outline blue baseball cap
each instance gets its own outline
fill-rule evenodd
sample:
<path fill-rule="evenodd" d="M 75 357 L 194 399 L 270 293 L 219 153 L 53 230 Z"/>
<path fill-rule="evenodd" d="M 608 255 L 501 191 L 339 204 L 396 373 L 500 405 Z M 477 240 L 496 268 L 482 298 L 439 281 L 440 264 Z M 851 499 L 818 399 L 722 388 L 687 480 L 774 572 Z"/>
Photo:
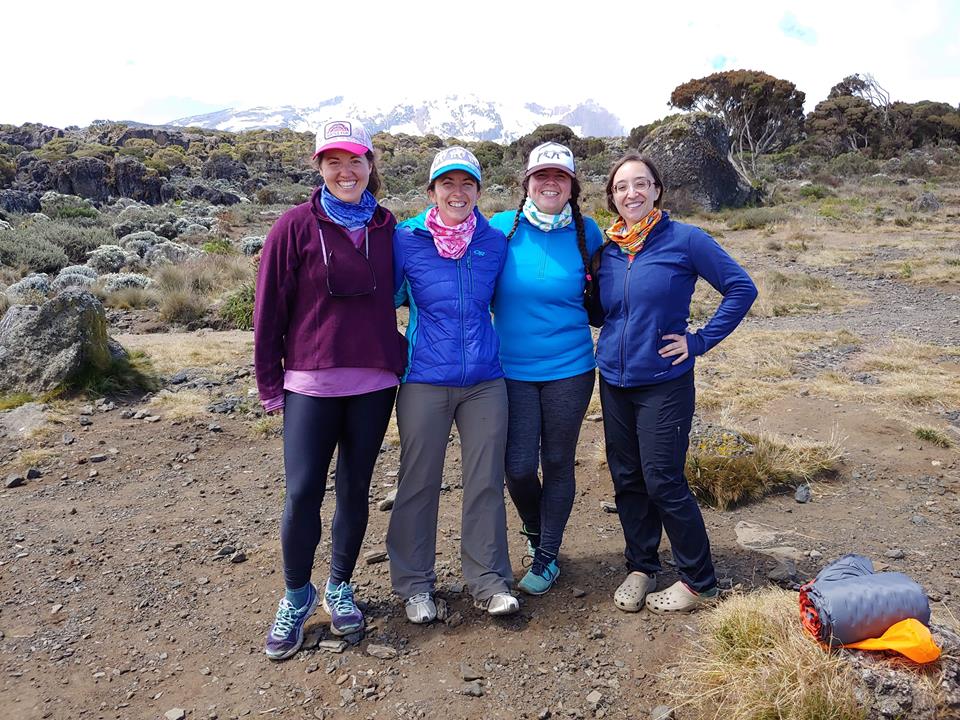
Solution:
<path fill-rule="evenodd" d="M 434 158 L 430 170 L 429 182 L 431 183 L 445 173 L 456 170 L 464 171 L 474 177 L 478 183 L 481 182 L 481 168 L 479 162 L 473 153 L 465 148 L 458 146 L 452 146 L 439 151 Z"/>

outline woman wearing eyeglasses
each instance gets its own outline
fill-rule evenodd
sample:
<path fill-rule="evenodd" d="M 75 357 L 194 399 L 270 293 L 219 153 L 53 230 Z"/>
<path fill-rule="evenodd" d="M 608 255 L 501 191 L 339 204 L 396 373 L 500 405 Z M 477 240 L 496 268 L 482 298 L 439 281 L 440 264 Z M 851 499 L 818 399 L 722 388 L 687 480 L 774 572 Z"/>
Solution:
<path fill-rule="evenodd" d="M 412 623 L 428 623 L 437 617 L 434 595 L 437 522 L 444 461 L 451 425 L 456 422 L 460 439 L 462 463 L 461 564 L 464 578 L 477 606 L 492 615 L 508 615 L 520 609 L 517 599 L 509 592 L 513 579 L 508 553 L 503 486 L 507 417 L 507 396 L 499 356 L 499 342 L 492 325 L 489 308 L 497 279 L 504 265 L 506 242 L 503 233 L 491 227 L 476 207 L 481 181 L 481 168 L 474 154 L 456 145 L 439 151 L 432 162 L 427 195 L 433 204 L 426 212 L 399 225 L 394 238 L 395 278 L 399 302 L 409 301 L 409 364 L 396 403 L 401 452 L 398 488 L 386 539 L 393 589 L 405 602 L 406 615 Z"/>
<path fill-rule="evenodd" d="M 285 592 L 266 640 L 265 653 L 277 661 L 294 655 L 302 643 L 304 624 L 320 602 L 331 616 L 331 632 L 342 636 L 363 629 L 364 619 L 355 602 L 350 582 L 367 526 L 369 486 L 406 360 L 405 340 L 397 331 L 393 294 L 392 237 L 396 222 L 392 214 L 375 201 L 379 183 L 370 136 L 358 121 L 343 119 L 325 123 L 317 134 L 314 164 L 324 180 L 309 201 L 288 211 L 273 226 L 263 248 L 257 281 L 254 317 L 254 362 L 260 398 L 267 413 L 283 412 L 286 492 L 281 528 Z M 319 514 L 326 486 L 328 469 L 335 449 L 339 452 L 335 476 L 336 510 L 333 518 L 331 570 L 320 597 L 310 580 L 315 553 L 321 534 Z"/>
<path fill-rule="evenodd" d="M 718 591 L 704 520 L 683 474 L 694 407 L 694 360 L 728 336 L 746 315 L 758 293 L 748 274 L 702 229 L 672 220 L 662 208 L 663 186 L 657 167 L 648 159 L 632 152 L 615 162 L 606 182 L 607 206 L 620 217 L 606 233 L 608 240 L 594 258 L 604 323 L 596 346 L 607 458 L 615 489 L 617 508 L 625 539 L 628 575 L 613 597 L 619 609 L 635 613 L 644 605 L 653 612 L 687 612 L 715 599 Z M 724 297 L 708 322 L 696 332 L 688 332 L 687 319 L 695 282 L 702 277 Z M 655 592 L 657 572 L 661 569 L 658 553 L 662 531 L 666 531 L 681 580 L 663 591 Z"/>

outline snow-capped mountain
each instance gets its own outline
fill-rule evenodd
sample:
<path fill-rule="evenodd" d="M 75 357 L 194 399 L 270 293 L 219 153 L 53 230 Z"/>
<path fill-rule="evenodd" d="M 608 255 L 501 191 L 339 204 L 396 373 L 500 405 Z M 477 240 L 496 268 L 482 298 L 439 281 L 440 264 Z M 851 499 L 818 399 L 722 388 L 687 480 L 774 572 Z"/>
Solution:
<path fill-rule="evenodd" d="M 452 96 L 413 103 L 390 105 L 378 108 L 349 101 L 340 95 L 308 108 L 289 106 L 231 109 L 174 120 L 169 125 L 188 126 L 237 132 L 246 130 L 289 128 L 298 131 L 314 131 L 324 121 L 337 116 L 355 117 L 363 122 L 371 133 L 382 131 L 415 135 L 434 134 L 444 138 L 455 137 L 464 140 L 510 142 L 544 124 L 559 123 L 569 126 L 581 137 L 619 136 L 625 133 L 619 118 L 591 100 L 572 105 L 545 107 L 532 103 L 520 105 L 482 99 L 476 96 Z"/>

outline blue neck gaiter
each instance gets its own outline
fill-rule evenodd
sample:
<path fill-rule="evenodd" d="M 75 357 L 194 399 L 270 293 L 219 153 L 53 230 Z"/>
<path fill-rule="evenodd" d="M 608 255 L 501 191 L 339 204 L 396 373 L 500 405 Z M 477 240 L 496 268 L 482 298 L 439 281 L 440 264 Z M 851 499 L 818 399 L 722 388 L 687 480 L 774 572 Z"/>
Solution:
<path fill-rule="evenodd" d="M 350 230 L 361 228 L 368 224 L 377 206 L 377 202 L 374 196 L 368 190 L 364 191 L 358 203 L 350 203 L 339 199 L 323 185 L 320 199 L 322 207 L 329 218 L 336 223 Z"/>

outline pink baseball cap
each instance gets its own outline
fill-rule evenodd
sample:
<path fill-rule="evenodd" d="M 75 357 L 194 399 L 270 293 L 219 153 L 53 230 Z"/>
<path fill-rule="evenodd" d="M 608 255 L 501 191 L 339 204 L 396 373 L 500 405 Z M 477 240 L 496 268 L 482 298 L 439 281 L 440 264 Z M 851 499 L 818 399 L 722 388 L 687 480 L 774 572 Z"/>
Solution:
<path fill-rule="evenodd" d="M 316 137 L 316 150 L 313 157 L 315 158 L 324 151 L 336 149 L 344 150 L 356 155 L 363 155 L 373 150 L 373 144 L 369 134 L 363 125 L 358 121 L 351 119 L 335 119 L 324 123 L 318 131 Z"/>

